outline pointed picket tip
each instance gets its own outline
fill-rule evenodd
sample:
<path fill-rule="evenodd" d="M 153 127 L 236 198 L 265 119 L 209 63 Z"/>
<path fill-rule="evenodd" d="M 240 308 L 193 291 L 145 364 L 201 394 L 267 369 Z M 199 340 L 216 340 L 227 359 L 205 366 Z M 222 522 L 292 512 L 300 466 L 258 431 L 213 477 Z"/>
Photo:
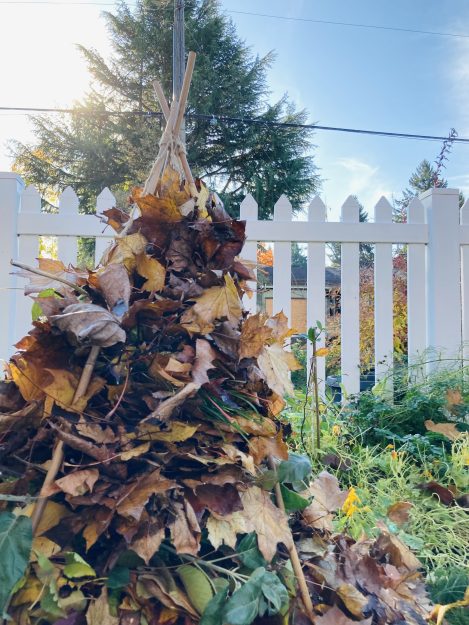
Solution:
<path fill-rule="evenodd" d="M 116 202 L 115 196 L 111 192 L 108 187 L 105 187 L 97 197 L 96 200 L 96 212 L 98 213 L 111 208 L 115 206 Z"/>
<path fill-rule="evenodd" d="M 258 205 L 256 201 L 252 195 L 249 192 L 242 201 L 240 205 L 240 218 L 244 220 L 258 220 Z"/>
<path fill-rule="evenodd" d="M 460 220 L 461 224 L 465 225 L 469 224 L 469 199 L 467 199 L 464 203 L 460 210 Z"/>
<path fill-rule="evenodd" d="M 289 200 L 285 194 L 282 194 L 275 204 L 274 207 L 274 220 L 284 220 L 290 221 L 292 217 L 292 206 Z"/>
<path fill-rule="evenodd" d="M 68 186 L 64 190 L 59 197 L 59 213 L 78 214 L 79 201 L 78 197 L 72 187 Z"/>
<path fill-rule="evenodd" d="M 391 205 L 387 199 L 383 195 L 381 197 L 375 206 L 375 210 L 374 217 L 375 222 L 392 222 L 392 214 L 393 210 Z"/>
<path fill-rule="evenodd" d="M 407 208 L 407 219 L 408 223 L 413 223 L 420 224 L 425 223 L 425 210 L 423 205 L 421 201 L 418 197 L 414 197 L 410 202 Z"/>
<path fill-rule="evenodd" d="M 36 187 L 32 185 L 28 185 L 21 195 L 21 206 L 20 211 L 23 213 L 41 213 L 41 196 Z"/>
<path fill-rule="evenodd" d="M 319 196 L 315 196 L 311 201 L 308 207 L 308 221 L 316 221 L 320 222 L 325 221 L 326 217 L 326 206 L 322 200 Z"/>
<path fill-rule="evenodd" d="M 345 201 L 342 206 L 341 213 L 341 217 L 343 222 L 359 222 L 359 216 L 360 206 L 357 200 L 354 196 L 350 195 Z"/>

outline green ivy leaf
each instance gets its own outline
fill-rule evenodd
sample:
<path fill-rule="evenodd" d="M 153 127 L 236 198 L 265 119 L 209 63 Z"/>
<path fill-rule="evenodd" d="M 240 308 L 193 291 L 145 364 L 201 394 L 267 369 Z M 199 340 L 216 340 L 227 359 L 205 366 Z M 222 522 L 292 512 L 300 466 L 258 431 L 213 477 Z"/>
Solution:
<path fill-rule="evenodd" d="M 281 484 L 280 487 L 284 504 L 287 512 L 293 512 L 303 510 L 308 506 L 310 502 L 308 500 Z"/>
<path fill-rule="evenodd" d="M 223 619 L 226 601 L 228 593 L 228 584 L 223 589 L 216 593 L 207 604 L 200 620 L 199 625 L 224 625 L 224 621 Z"/>
<path fill-rule="evenodd" d="M 65 565 L 63 571 L 64 575 L 69 578 L 96 577 L 96 573 L 94 570 L 79 554 L 73 552 L 67 554 L 65 558 Z"/>
<path fill-rule="evenodd" d="M 191 603 L 199 614 L 203 614 L 206 608 L 213 596 L 213 591 L 208 576 L 198 568 L 189 564 L 187 564 L 182 566 L 178 567 L 177 572 L 182 582 Z"/>
<path fill-rule="evenodd" d="M 9 512 L 2 512 L 0 515 L 0 615 L 4 614 L 11 593 L 14 587 L 24 574 L 28 565 L 32 543 L 32 527 L 30 518 L 22 515 L 17 516 Z"/>
<path fill-rule="evenodd" d="M 259 567 L 265 567 L 267 563 L 258 548 L 257 537 L 257 533 L 253 532 L 252 533 L 245 535 L 240 541 L 236 550 L 239 558 L 244 565 L 253 571 Z"/>

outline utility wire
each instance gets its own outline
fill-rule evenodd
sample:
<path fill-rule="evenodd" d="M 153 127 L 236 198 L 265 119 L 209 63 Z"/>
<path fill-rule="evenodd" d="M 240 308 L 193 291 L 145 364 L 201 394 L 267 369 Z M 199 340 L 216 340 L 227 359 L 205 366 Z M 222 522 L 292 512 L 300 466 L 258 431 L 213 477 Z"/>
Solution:
<path fill-rule="evenodd" d="M 226 13 L 281 20 L 330 25 L 365 29 L 382 30 L 415 34 L 420 34 L 446 37 L 461 38 L 469 38 L 469 34 L 435 31 L 428 30 L 360 23 L 298 17 L 252 12 L 221 8 L 222 12 Z M 111 7 L 116 6 L 117 2 L 102 2 L 89 0 L 65 2 L 62 0 L 0 0 L 0 5 L 40 5 L 65 6 L 96 6 Z M 159 8 L 143 7 L 143 11 L 160 10 Z M 129 8 L 138 8 L 138 5 L 129 4 Z"/>
<path fill-rule="evenodd" d="M 427 135 L 412 133 L 393 132 L 374 130 L 329 126 L 314 124 L 303 124 L 291 122 L 274 122 L 260 118 L 250 118 L 221 115 L 192 113 L 185 113 L 187 119 L 208 121 L 213 124 L 220 122 L 234 123 L 250 125 L 260 125 L 266 127 L 329 131 L 395 138 L 438 141 L 444 141 L 448 138 L 444 136 Z M 91 112 L 83 109 L 28 107 L 10 107 L 0 106 L 0 111 L 16 111 L 20 114 L 39 113 L 56 113 L 86 115 Z M 158 111 L 136 111 L 92 111 L 95 116 L 133 116 L 153 118 L 162 118 L 162 113 Z M 469 143 L 469 138 L 457 137 L 453 139 L 453 143 Z"/>

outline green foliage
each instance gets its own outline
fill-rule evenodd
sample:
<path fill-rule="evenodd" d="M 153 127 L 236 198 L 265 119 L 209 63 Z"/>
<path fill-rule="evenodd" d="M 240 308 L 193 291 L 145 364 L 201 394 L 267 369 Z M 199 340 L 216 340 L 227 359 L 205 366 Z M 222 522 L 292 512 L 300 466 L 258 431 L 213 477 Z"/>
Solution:
<path fill-rule="evenodd" d="M 250 625 L 257 616 L 272 616 L 279 613 L 284 613 L 288 606 L 289 601 L 287 591 L 276 574 L 259 567 L 252 574 L 247 582 L 234 592 L 225 605 L 220 623 L 230 623 L 230 625 Z"/>
<path fill-rule="evenodd" d="M 172 93 L 172 33 L 173 11 L 167 0 L 139 0 L 135 8 L 121 1 L 114 14 L 105 13 L 112 46 L 112 57 L 107 61 L 94 50 L 81 47 L 93 81 L 93 89 L 74 109 L 73 114 L 59 117 L 37 116 L 32 118 L 35 141 L 30 145 L 17 143 L 12 146 L 17 171 L 51 197 L 66 185 L 72 185 L 85 206 L 91 211 L 95 196 L 106 186 L 111 187 L 123 207 L 131 186 L 145 180 L 154 157 L 162 129 L 161 120 L 154 117 L 132 115 L 107 116 L 104 110 L 146 112 L 157 108 L 151 82 L 156 78 L 160 81 L 166 94 Z M 249 192 L 253 194 L 265 216 L 269 215 L 280 195 L 286 192 L 296 210 L 317 188 L 318 178 L 311 154 L 311 132 L 301 128 L 272 128 L 261 123 L 250 125 L 215 120 L 186 120 L 188 158 L 195 173 L 219 191 L 228 208 L 234 215 L 242 197 Z M 286 96 L 272 105 L 268 104 L 267 73 L 274 59 L 272 52 L 261 58 L 253 56 L 248 46 L 239 38 L 231 21 L 222 13 L 216 0 L 187 0 L 185 9 L 186 25 L 186 48 L 198 52 L 187 112 L 218 116 L 253 117 L 268 122 L 305 123 L 308 113 L 297 110 Z"/>
<path fill-rule="evenodd" d="M 179 567 L 177 571 L 189 598 L 192 604 L 201 615 L 205 610 L 214 595 L 210 581 L 207 575 L 199 568 L 190 564 L 186 564 Z"/>
<path fill-rule="evenodd" d="M 260 567 L 264 567 L 267 563 L 258 548 L 257 535 L 254 531 L 251 533 L 246 535 L 240 540 L 236 551 L 241 562 L 249 569 L 254 570 Z"/>
<path fill-rule="evenodd" d="M 16 585 L 24 575 L 29 562 L 29 558 L 32 544 L 32 528 L 30 518 L 22 515 L 17 516 L 10 512 L 0 512 L 0 617 L 2 617 L 7 608 L 10 595 Z"/>
<path fill-rule="evenodd" d="M 431 599 L 436 603 L 443 605 L 455 602 L 463 599 L 466 590 L 469 586 L 469 568 L 448 567 L 446 568 L 438 569 L 431 574 L 429 587 Z M 452 610 L 447 613 L 445 618 L 450 625 L 469 625 L 469 609 L 460 607 Z"/>

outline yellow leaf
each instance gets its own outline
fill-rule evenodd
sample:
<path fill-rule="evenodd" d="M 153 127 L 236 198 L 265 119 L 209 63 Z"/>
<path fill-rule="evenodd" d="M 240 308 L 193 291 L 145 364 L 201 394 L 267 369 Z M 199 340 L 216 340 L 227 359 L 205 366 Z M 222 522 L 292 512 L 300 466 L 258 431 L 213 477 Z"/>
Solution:
<path fill-rule="evenodd" d="M 285 395 L 293 395 L 294 391 L 293 385 L 290 378 L 290 370 L 295 370 L 301 367 L 296 360 L 291 352 L 286 352 L 278 342 L 271 345 L 266 345 L 257 359 L 258 364 L 260 369 L 264 375 L 268 386 L 278 395 L 282 397 Z"/>
<path fill-rule="evenodd" d="M 190 194 L 177 195 L 168 193 L 168 197 L 158 197 L 152 194 L 142 195 L 143 188 L 135 188 L 132 192 L 132 197 L 140 209 L 143 218 L 149 220 L 162 224 L 175 223 L 182 220 L 183 216 L 179 210 L 177 205 L 184 204 L 180 200 L 188 201 Z M 170 184 L 173 185 L 172 181 Z"/>
<path fill-rule="evenodd" d="M 50 529 L 54 527 L 65 517 L 70 515 L 70 511 L 64 506 L 52 501 L 48 501 L 45 508 L 37 529 L 36 532 L 36 536 L 40 536 L 46 533 Z M 34 505 L 30 504 L 21 510 L 20 513 L 30 517 L 32 513 Z"/>
<path fill-rule="evenodd" d="M 116 238 L 115 243 L 106 251 L 102 261 L 103 266 L 113 263 L 122 263 L 130 272 L 136 267 L 136 256 L 145 252 L 147 241 L 145 237 L 139 233 L 135 233 L 121 238 Z"/>
<path fill-rule="evenodd" d="M 122 461 L 127 461 L 135 457 L 137 457 L 149 451 L 150 447 L 150 442 L 146 442 L 131 449 L 125 452 L 121 453 L 120 457 Z"/>
<path fill-rule="evenodd" d="M 188 439 L 194 435 L 198 428 L 198 425 L 192 425 L 172 420 L 170 430 L 163 430 L 157 425 L 146 423 L 141 424 L 139 428 L 139 434 L 135 437 L 141 440 L 147 440 L 152 441 L 156 440 L 168 442 L 182 442 Z"/>
<path fill-rule="evenodd" d="M 217 320 L 222 320 L 226 319 L 233 327 L 237 326 L 241 318 L 242 312 L 242 306 L 235 283 L 230 275 L 225 274 L 225 286 L 216 286 L 208 288 L 200 297 L 194 298 L 195 304 L 182 315 L 181 322 L 188 331 L 204 334 L 210 333 L 214 328 L 214 322 Z"/>
<path fill-rule="evenodd" d="M 142 288 L 143 290 L 152 292 L 156 291 L 160 291 L 164 288 L 166 272 L 165 267 L 155 259 L 145 253 L 142 253 L 136 256 L 137 271 L 141 276 L 147 279 Z"/>
<path fill-rule="evenodd" d="M 329 351 L 329 349 L 327 348 L 319 348 L 316 352 L 316 356 L 319 357 L 324 357 L 328 355 Z"/>

